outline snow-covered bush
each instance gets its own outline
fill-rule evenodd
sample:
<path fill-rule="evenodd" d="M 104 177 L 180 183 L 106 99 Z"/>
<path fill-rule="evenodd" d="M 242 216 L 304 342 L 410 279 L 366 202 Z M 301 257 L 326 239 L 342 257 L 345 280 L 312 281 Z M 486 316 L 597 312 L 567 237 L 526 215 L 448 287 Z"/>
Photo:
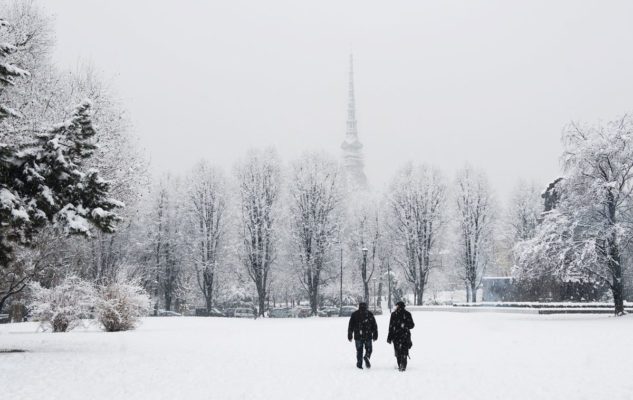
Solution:
<path fill-rule="evenodd" d="M 113 283 L 99 287 L 95 304 L 95 313 L 98 320 L 103 326 L 106 331 L 111 332 L 130 330 L 135 328 L 139 320 L 139 318 L 148 314 L 150 307 L 150 298 L 145 290 L 140 285 L 135 282 L 126 282 L 124 277 L 118 277 Z"/>
<path fill-rule="evenodd" d="M 33 317 L 41 322 L 42 326 L 48 326 L 52 328 L 53 332 L 64 332 L 72 329 L 81 324 L 82 318 L 88 318 L 94 301 L 94 287 L 88 282 L 82 280 L 75 276 L 67 277 L 61 284 L 52 288 L 44 288 L 38 283 L 31 284 L 31 288 L 34 300 L 31 305 Z"/>

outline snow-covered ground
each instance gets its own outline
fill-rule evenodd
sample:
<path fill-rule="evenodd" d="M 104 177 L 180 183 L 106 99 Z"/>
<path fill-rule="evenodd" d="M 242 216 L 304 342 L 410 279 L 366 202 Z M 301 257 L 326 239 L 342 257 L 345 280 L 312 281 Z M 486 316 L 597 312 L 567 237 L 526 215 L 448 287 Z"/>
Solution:
<path fill-rule="evenodd" d="M 372 370 L 356 370 L 353 345 L 346 340 L 347 318 L 275 319 L 245 320 L 195 317 L 147 318 L 137 331 L 118 333 L 99 332 L 94 328 L 58 334 L 37 332 L 34 323 L 0 325 L 0 349 L 26 349 L 27 353 L 0 353 L 0 399 L 117 399 L 267 399 L 272 400 L 333 399 L 487 399 L 549 399 L 631 399 L 633 395 L 633 317 L 584 316 L 546 316 L 497 314 L 466 314 L 435 312 L 414 312 L 413 347 L 407 373 L 397 371 L 391 347 L 385 343 L 388 315 L 378 317 L 380 338 L 375 344 Z"/>

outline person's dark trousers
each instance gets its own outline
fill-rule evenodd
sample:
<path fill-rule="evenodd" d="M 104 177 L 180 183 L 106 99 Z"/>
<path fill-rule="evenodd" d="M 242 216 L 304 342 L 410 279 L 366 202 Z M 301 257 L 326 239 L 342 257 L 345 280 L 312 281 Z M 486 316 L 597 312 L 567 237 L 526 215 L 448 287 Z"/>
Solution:
<path fill-rule="evenodd" d="M 398 365 L 399 369 L 399 370 L 403 371 L 406 370 L 408 354 L 408 347 L 406 350 L 403 348 L 404 344 L 394 342 L 394 350 Z"/>
<path fill-rule="evenodd" d="M 407 365 L 407 361 L 408 355 L 400 355 L 400 354 L 396 357 L 397 359 L 399 370 L 403 371 L 406 370 Z"/>
<path fill-rule="evenodd" d="M 363 356 L 363 346 L 365 350 L 365 357 L 369 358 L 371 357 L 372 349 L 372 340 L 370 339 L 366 339 L 362 340 L 355 340 L 356 349 L 357 353 L 357 366 L 362 366 Z"/>

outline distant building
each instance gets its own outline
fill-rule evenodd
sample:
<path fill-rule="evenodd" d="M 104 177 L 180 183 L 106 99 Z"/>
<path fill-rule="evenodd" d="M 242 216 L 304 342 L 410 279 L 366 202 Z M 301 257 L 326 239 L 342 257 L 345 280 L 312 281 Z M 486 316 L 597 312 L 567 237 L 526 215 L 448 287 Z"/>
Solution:
<path fill-rule="evenodd" d="M 513 296 L 514 295 L 513 288 L 513 277 L 482 277 L 482 301 L 489 302 L 511 301 L 516 300 Z"/>
<path fill-rule="evenodd" d="M 343 165 L 349 191 L 355 191 L 364 190 L 368 188 L 367 179 L 364 170 L 364 165 L 363 146 L 358 137 L 358 133 L 355 109 L 355 99 L 353 69 L 353 57 L 350 53 L 349 87 L 348 92 L 348 112 L 345 139 L 341 146 L 343 153 Z"/>

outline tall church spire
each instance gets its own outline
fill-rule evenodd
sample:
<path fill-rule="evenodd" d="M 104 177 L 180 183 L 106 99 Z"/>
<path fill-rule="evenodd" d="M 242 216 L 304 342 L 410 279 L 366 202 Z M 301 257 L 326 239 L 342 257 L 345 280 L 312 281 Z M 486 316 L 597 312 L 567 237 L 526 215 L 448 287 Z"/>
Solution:
<path fill-rule="evenodd" d="M 348 97 L 348 111 L 346 132 L 345 139 L 341 146 L 343 153 L 344 166 L 348 182 L 350 189 L 363 189 L 367 187 L 367 179 L 364 170 L 364 159 L 362 150 L 363 146 L 358 137 L 355 103 L 354 81 L 353 68 L 353 55 L 350 54 Z"/>
<path fill-rule="evenodd" d="M 347 123 L 346 140 L 353 141 L 358 139 L 357 132 L 357 128 L 355 110 L 355 95 L 354 91 L 353 62 L 353 54 L 350 54 L 349 65 L 349 71 L 348 94 L 348 114 Z"/>

